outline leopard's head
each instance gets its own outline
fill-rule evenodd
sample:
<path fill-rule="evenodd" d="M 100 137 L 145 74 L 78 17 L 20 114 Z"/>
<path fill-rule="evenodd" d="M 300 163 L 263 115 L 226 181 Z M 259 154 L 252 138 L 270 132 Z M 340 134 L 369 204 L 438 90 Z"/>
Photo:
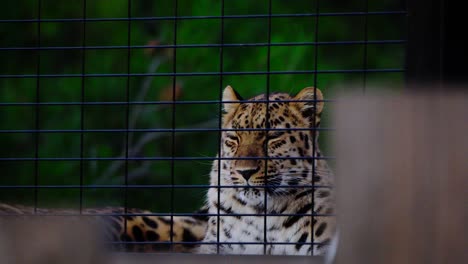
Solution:
<path fill-rule="evenodd" d="M 320 114 L 323 108 L 323 97 L 321 91 L 311 87 L 305 88 L 294 96 L 284 93 L 270 94 L 268 98 L 264 93 L 245 101 L 229 86 L 223 91 L 223 105 L 224 113 L 222 123 L 223 132 L 221 137 L 222 143 L 220 154 L 220 169 L 223 182 L 229 185 L 239 186 L 238 190 L 246 196 L 260 196 L 266 189 L 268 194 L 277 196 L 295 194 L 299 185 L 312 185 L 313 147 L 317 153 L 317 144 L 312 142 L 318 135 L 314 128 L 320 124 Z"/>

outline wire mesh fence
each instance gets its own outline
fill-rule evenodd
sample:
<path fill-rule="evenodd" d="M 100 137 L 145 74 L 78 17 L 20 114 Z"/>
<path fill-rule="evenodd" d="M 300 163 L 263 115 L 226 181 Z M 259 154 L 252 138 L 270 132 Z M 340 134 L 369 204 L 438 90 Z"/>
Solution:
<path fill-rule="evenodd" d="M 30 205 L 32 213 L 57 215 L 81 213 L 122 218 L 124 231 L 134 228 L 128 218 L 152 216 L 171 222 L 177 217 L 211 218 L 217 223 L 215 241 L 180 240 L 171 235 L 166 241 L 150 241 L 147 236 L 141 239 L 118 238 L 112 243 L 129 245 L 214 244 L 218 253 L 223 244 L 239 248 L 259 244 L 264 246 L 260 253 L 268 253 L 266 245 L 321 245 L 311 235 L 300 241 L 268 241 L 268 218 L 281 217 L 293 220 L 301 216 L 332 217 L 333 213 L 308 212 L 309 207 L 290 213 L 267 210 L 270 197 L 263 194 L 263 209 L 256 212 L 233 211 L 220 206 L 210 211 L 197 211 L 207 202 L 206 193 L 213 189 L 220 205 L 222 190 L 252 188 L 247 175 L 243 184 L 222 184 L 221 168 L 214 174 L 212 165 L 222 168 L 224 162 L 231 165 L 238 161 L 254 161 L 266 179 L 257 189 L 269 190 L 275 177 L 268 177 L 270 163 L 305 164 L 310 161 L 310 177 L 319 174 L 318 161 L 334 163 L 326 141 L 333 129 L 329 124 L 328 111 L 333 108 L 333 95 L 342 90 L 361 89 L 363 93 L 379 84 L 391 83 L 396 87 L 404 82 L 405 18 L 405 3 L 396 1 L 371 2 L 366 0 L 329 3 L 324 1 L 201 1 L 197 2 L 180 0 L 157 3 L 153 1 L 81 1 L 62 3 L 46 0 L 25 0 L 6 4 L 0 22 L 5 38 L 0 48 L 4 63 L 1 67 L 0 138 L 0 161 L 4 176 L 0 178 L 0 202 Z M 242 133 L 260 135 L 267 145 L 283 134 L 310 135 L 311 146 L 307 153 L 272 157 L 268 150 L 260 154 L 246 153 L 242 156 L 223 155 L 226 137 L 238 145 Z M 309 103 L 316 111 L 319 104 L 326 104 L 320 122 L 309 126 L 293 125 L 289 127 L 274 124 L 270 111 L 278 101 L 287 105 Z M 225 217 L 264 217 L 262 237 L 259 241 L 221 241 L 220 221 Z M 266 122 L 273 125 L 237 127 L 223 123 L 223 108 L 230 104 L 264 105 Z M 314 204 L 313 190 L 330 189 L 331 185 L 320 185 L 311 179 L 310 183 L 275 183 L 274 187 L 292 195 L 308 190 L 304 195 Z M 242 99 L 223 101 L 223 88 L 230 84 L 244 98 L 277 92 L 292 94 L 289 98 L 260 97 L 253 101 Z M 314 86 L 314 97 L 294 98 L 303 88 Z M 113 211 L 88 211 L 109 206 L 120 209 Z M 70 212 L 47 210 L 41 208 L 65 208 L 75 210 Z M 322 153 L 318 153 L 317 133 L 319 133 Z M 176 233 L 175 224 L 169 224 L 169 233 Z M 323 99 L 317 96 L 317 88 L 323 92 Z M 310 234 L 317 227 L 310 222 Z"/>

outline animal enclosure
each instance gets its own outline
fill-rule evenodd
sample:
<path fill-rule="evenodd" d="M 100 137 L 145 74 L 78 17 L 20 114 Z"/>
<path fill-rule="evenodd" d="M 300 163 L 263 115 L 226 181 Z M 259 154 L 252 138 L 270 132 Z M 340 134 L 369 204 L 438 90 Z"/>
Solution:
<path fill-rule="evenodd" d="M 314 133 L 318 130 L 322 156 L 316 157 L 315 143 L 310 151 L 313 160 L 325 160 L 333 167 L 335 156 L 329 142 L 335 129 L 330 122 L 330 113 L 334 108 L 336 93 L 357 90 L 365 94 L 381 86 L 405 87 L 406 7 L 404 1 L 285 1 L 273 0 L 251 1 L 156 1 L 142 0 L 86 1 L 19 0 L 3 2 L 0 21 L 4 37 L 0 49 L 2 61 L 0 76 L 0 163 L 2 170 L 0 181 L 0 203 L 30 205 L 35 213 L 38 208 L 68 208 L 79 214 L 87 208 L 122 207 L 126 217 L 136 216 L 126 209 L 135 208 L 151 211 L 144 215 L 165 216 L 207 216 L 199 211 L 206 199 L 212 162 L 222 162 L 215 157 L 220 150 L 222 127 L 222 90 L 229 84 L 245 99 L 261 94 L 280 92 L 296 95 L 305 87 L 315 87 L 322 91 L 324 100 L 309 100 L 315 105 L 324 103 L 320 126 L 304 130 Z M 121 241 L 117 244 L 159 244 L 151 241 L 129 242 Z M 334 187 L 313 185 L 297 187 L 313 189 Z M 311 239 L 303 243 L 313 245 L 317 243 Z M 279 158 L 289 161 L 295 156 Z M 317 174 L 313 165 L 311 175 Z M 268 97 L 262 103 L 270 104 Z M 214 186 L 219 189 L 230 186 Z"/>

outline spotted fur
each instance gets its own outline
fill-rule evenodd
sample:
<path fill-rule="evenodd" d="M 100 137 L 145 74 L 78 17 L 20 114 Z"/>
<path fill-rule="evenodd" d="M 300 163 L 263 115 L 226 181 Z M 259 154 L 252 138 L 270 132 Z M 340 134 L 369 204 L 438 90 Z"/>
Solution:
<path fill-rule="evenodd" d="M 171 216 L 160 216 L 148 215 L 152 212 L 142 210 L 130 209 L 126 211 L 122 208 L 107 208 L 85 209 L 80 212 L 76 210 L 62 209 L 46 209 L 29 207 L 20 205 L 11 205 L 0 203 L 0 220 L 8 219 L 8 217 L 27 216 L 39 216 L 35 218 L 40 220 L 40 216 L 52 215 L 69 216 L 82 220 L 91 221 L 95 224 L 98 224 L 106 241 L 113 242 L 111 248 L 119 250 L 138 252 L 158 252 L 163 251 L 190 252 L 204 236 L 206 231 L 206 220 L 202 217 L 186 217 L 174 216 L 171 221 Z M 174 242 L 172 248 L 170 242 Z M 171 229 L 171 223 L 173 223 L 172 230 Z"/>
<path fill-rule="evenodd" d="M 207 202 L 210 214 L 220 214 L 220 216 L 211 216 L 208 222 L 208 229 L 202 245 L 197 251 L 202 253 L 248 254 L 320 255 L 325 253 L 326 246 L 334 231 L 333 204 L 332 181 L 332 173 L 324 159 L 313 159 L 321 156 L 317 141 L 318 133 L 316 129 L 320 122 L 320 114 L 323 108 L 323 96 L 319 89 L 306 88 L 293 97 L 284 93 L 257 96 L 243 103 L 238 95 L 229 85 L 223 93 L 224 113 L 222 123 L 223 131 L 221 136 L 222 142 L 219 155 L 220 159 L 214 161 L 210 177 L 210 186 L 221 188 L 209 188 Z"/>

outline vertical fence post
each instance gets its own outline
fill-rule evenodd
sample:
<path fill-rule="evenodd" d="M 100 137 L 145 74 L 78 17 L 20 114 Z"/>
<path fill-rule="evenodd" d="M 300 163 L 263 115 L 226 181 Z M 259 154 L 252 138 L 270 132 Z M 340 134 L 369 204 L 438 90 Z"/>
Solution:
<path fill-rule="evenodd" d="M 444 32 L 443 17 L 443 1 L 435 0 L 407 0 L 408 21 L 407 34 L 408 41 L 406 51 L 406 68 L 407 79 L 409 83 L 418 83 L 431 84 L 433 88 L 440 88 L 435 83 L 441 82 L 443 78 L 443 56 L 444 52 L 443 47 Z M 422 85 L 420 86 L 413 86 L 413 88 L 428 88 Z"/>
<path fill-rule="evenodd" d="M 412 263 L 468 263 L 466 249 L 468 239 L 465 234 L 468 221 L 468 210 L 466 204 L 468 157 L 468 93 L 454 93 L 408 94 L 385 96 L 352 96 L 344 97 L 339 100 L 335 117 L 336 123 L 336 134 L 338 215 L 340 234 L 336 263 L 340 264 L 367 263 Z"/>
<path fill-rule="evenodd" d="M 407 0 L 407 38 L 406 61 L 406 79 L 410 84 L 421 83 L 426 85 L 411 86 L 417 88 L 425 89 L 430 88 L 434 89 L 461 88 L 461 84 L 468 84 L 468 67 L 466 62 L 468 58 L 468 53 L 466 47 L 468 43 L 463 36 L 463 26 L 465 22 L 465 10 L 462 6 L 463 2 L 440 0 Z M 448 84 L 457 84 L 459 85 L 442 86 L 441 83 Z"/>

